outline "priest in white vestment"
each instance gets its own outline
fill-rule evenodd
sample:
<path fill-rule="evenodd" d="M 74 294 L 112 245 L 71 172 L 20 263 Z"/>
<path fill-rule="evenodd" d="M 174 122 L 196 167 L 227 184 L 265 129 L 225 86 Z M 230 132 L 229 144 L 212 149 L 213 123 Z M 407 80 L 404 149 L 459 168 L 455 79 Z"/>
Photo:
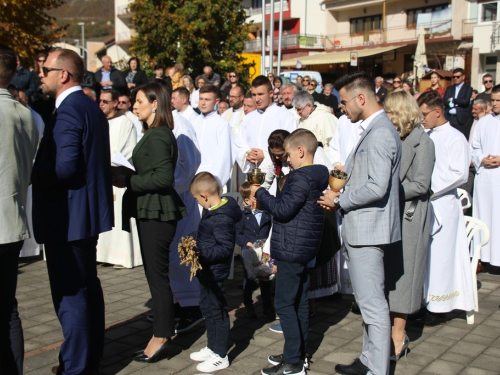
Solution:
<path fill-rule="evenodd" d="M 121 221 L 115 219 L 115 225 L 111 231 L 100 234 L 97 246 L 97 261 L 114 265 L 116 269 L 128 268 L 132 268 L 143 264 L 140 249 L 140 247 L 135 220 L 130 220 L 131 232 L 124 231 L 121 227 Z M 103 90 L 100 95 L 100 101 L 99 105 L 108 119 L 109 125 L 111 159 L 120 152 L 131 164 L 132 160 L 132 152 L 137 143 L 137 132 L 135 127 L 130 119 L 117 110 L 118 96 L 114 90 Z M 126 189 L 122 188 L 113 187 L 114 208 L 115 218 L 121 218 L 122 212 L 122 199 Z"/>
<path fill-rule="evenodd" d="M 169 274 L 171 288 L 176 301 L 182 307 L 199 306 L 199 285 L 197 277 L 190 280 L 190 268 L 180 264 L 178 245 L 183 237 L 197 231 L 200 219 L 200 213 L 197 202 L 189 192 L 189 186 L 196 173 L 201 162 L 201 155 L 194 128 L 189 121 L 175 111 L 173 112 L 174 126 L 173 133 L 177 140 L 178 152 L 178 157 L 175 172 L 175 178 L 174 187 L 186 207 L 188 216 L 178 221 L 176 231 L 170 247 L 169 259 L 170 257 Z"/>
<path fill-rule="evenodd" d="M 312 95 L 306 91 L 299 91 L 294 97 L 292 103 L 300 117 L 298 124 L 298 128 L 303 128 L 312 132 L 316 137 L 318 141 L 322 143 L 325 153 L 329 158 L 331 153 L 330 146 L 330 142 L 336 131 L 338 120 L 331 112 L 330 108 L 314 101 L 314 99 Z"/>
<path fill-rule="evenodd" d="M 295 84 L 291 82 L 285 82 L 281 87 L 281 89 L 280 94 L 281 94 L 284 106 L 294 117 L 297 123 L 299 122 L 300 118 L 292 103 L 293 98 L 295 95 L 299 90 Z"/>
<path fill-rule="evenodd" d="M 481 252 L 480 259 L 482 264 L 490 265 L 496 267 L 500 267 L 500 233 L 496 231 L 500 223 L 500 198 L 499 193 L 500 177 L 500 90 L 496 85 L 492 91 L 491 96 L 492 108 L 494 113 L 483 117 L 478 121 L 471 136 L 471 152 L 472 160 L 476 169 L 476 174 L 474 184 L 473 209 L 473 216 L 484 222 L 490 231 L 490 238 L 488 243 L 481 248 Z M 474 236 L 472 249 L 482 241 L 482 231 Z"/>
<path fill-rule="evenodd" d="M 257 111 L 250 112 L 245 118 L 242 123 L 240 131 L 235 141 L 235 154 L 237 162 L 244 173 L 249 172 L 264 160 L 264 151 L 268 149 L 268 140 L 269 136 L 274 130 L 281 129 L 293 132 L 297 127 L 296 121 L 293 115 L 285 109 L 276 105 L 273 101 L 273 88 L 267 77 L 263 76 L 259 76 L 253 80 L 251 91 L 257 107 Z"/>
<path fill-rule="evenodd" d="M 435 146 L 435 161 L 431 181 L 432 194 L 431 199 L 432 214 L 431 221 L 431 237 L 428 254 L 423 297 L 428 313 L 425 317 L 417 320 L 417 324 L 425 326 L 435 326 L 446 322 L 446 313 L 456 309 L 468 311 L 473 310 L 475 306 L 473 290 L 472 274 L 470 264 L 467 237 L 462 207 L 457 194 L 457 187 L 467 181 L 470 161 L 469 145 L 462 133 L 453 128 L 444 116 L 443 101 L 437 92 L 428 92 L 419 97 L 418 101 L 422 115 L 422 123 L 426 129 L 430 129 L 428 133 Z"/>
<path fill-rule="evenodd" d="M 219 102 L 217 86 L 209 85 L 205 85 L 200 90 L 200 94 L 199 107 L 202 113 L 193 123 L 201 154 L 201 163 L 196 173 L 205 171 L 211 173 L 218 179 L 221 186 L 225 186 L 229 180 L 234 162 L 233 152 L 233 138 L 231 128 L 228 122 L 218 115 L 215 109 L 215 105 Z"/>
<path fill-rule="evenodd" d="M 133 122 L 136 129 L 137 135 L 137 141 L 138 143 L 143 136 L 144 135 L 142 122 L 141 122 L 135 114 L 131 112 L 131 103 L 129 98 L 128 95 L 119 95 L 119 100 L 117 108 L 121 111 L 123 111 L 123 114 L 126 116 Z"/>
<path fill-rule="evenodd" d="M 182 116 L 193 124 L 197 117 L 199 116 L 193 108 L 189 103 L 190 96 L 190 92 L 184 87 L 179 87 L 172 92 L 171 101 L 172 107 Z"/>

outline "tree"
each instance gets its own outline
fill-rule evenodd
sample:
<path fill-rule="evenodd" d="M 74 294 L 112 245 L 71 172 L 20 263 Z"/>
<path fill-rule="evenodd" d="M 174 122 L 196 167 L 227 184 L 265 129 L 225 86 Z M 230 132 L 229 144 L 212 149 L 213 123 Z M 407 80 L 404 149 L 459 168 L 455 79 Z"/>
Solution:
<path fill-rule="evenodd" d="M 56 40 L 63 36 L 65 27 L 59 27 L 56 22 L 55 18 L 48 15 L 46 11 L 61 6 L 65 0 L 0 0 L 0 39 L 3 44 L 7 45 L 16 51 L 22 59 L 29 62 L 34 61 L 36 53 L 47 48 Z"/>
<path fill-rule="evenodd" d="M 239 55 L 244 49 L 244 43 L 247 39 L 252 26 L 245 23 L 246 15 L 239 0 L 136 0 L 130 5 L 130 9 L 134 14 L 133 23 L 138 35 L 132 39 L 133 46 L 130 51 L 157 63 L 170 64 L 174 62 L 180 62 L 184 64 L 185 68 L 192 69 L 193 74 L 201 73 L 205 65 L 211 66 L 213 70 L 224 74 L 231 70 L 244 71 L 243 60 Z"/>

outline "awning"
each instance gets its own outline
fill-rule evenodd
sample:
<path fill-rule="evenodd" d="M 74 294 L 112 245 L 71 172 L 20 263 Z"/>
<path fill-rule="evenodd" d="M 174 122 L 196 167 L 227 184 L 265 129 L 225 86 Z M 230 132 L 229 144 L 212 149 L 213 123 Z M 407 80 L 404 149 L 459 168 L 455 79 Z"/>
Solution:
<path fill-rule="evenodd" d="M 282 61 L 281 63 L 281 67 L 291 67 L 296 66 L 298 60 L 303 65 L 320 65 L 327 64 L 346 63 L 350 61 L 350 52 L 358 52 L 358 58 L 361 58 L 375 55 L 401 48 L 407 45 L 398 45 L 396 46 L 380 47 L 360 49 L 360 50 L 341 51 L 325 52 L 315 54 Z M 277 67 L 277 61 L 272 66 Z"/>

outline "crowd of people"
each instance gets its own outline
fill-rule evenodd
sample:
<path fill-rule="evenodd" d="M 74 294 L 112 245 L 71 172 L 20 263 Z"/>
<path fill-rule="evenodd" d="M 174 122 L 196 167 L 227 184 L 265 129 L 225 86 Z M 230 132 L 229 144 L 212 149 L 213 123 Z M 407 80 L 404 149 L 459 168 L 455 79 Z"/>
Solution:
<path fill-rule="evenodd" d="M 406 355 L 410 342 L 405 330 L 408 318 L 425 327 L 446 324 L 446 313 L 457 309 L 469 312 L 476 308 L 463 210 L 456 189 L 466 187 L 473 197 L 473 215 L 493 229 L 500 155 L 497 116 L 500 112 L 500 89 L 488 74 L 483 77 L 486 90 L 471 103 L 472 89 L 464 83 L 465 71 L 454 69 L 454 85 L 444 89 L 436 82 L 416 99 L 398 78 L 388 91 L 381 77 L 373 78 L 362 72 L 346 75 L 316 93 L 317 82 L 305 75 L 292 84 L 272 75 L 255 77 L 249 89 L 240 85 L 238 72 L 228 72 L 225 83 L 208 65 L 195 80 L 185 74 L 182 63 L 167 69 L 157 64 L 153 78 L 143 73 L 138 58 L 131 58 L 126 72 L 115 70 L 109 57 L 102 58 L 103 68 L 94 74 L 87 71 L 77 53 L 61 49 L 38 55 L 34 88 L 14 51 L 0 45 L 1 165 L 0 276 L 2 280 L 0 318 L 0 373 L 22 374 L 24 350 L 22 328 L 15 297 L 19 254 L 30 255 L 43 243 L 54 306 L 65 337 L 54 374 L 98 374 L 104 347 L 104 298 L 95 263 L 110 263 L 118 270 L 143 265 L 153 302 L 153 335 L 145 348 L 134 355 L 134 361 L 150 363 L 170 357 L 176 336 L 205 321 L 207 345 L 189 355 L 200 372 L 210 373 L 230 366 L 227 353 L 230 324 L 223 283 L 229 276 L 236 244 L 240 247 L 244 271 L 242 300 L 247 318 L 257 317 L 252 294 L 259 285 L 262 294 L 263 314 L 271 320 L 280 319 L 269 328 L 284 335 L 284 352 L 270 355 L 263 375 L 302 375 L 310 365 L 306 351 L 310 317 L 314 312 L 314 299 L 339 293 L 353 294 L 364 323 L 362 353 L 350 364 L 334 366 L 337 374 L 388 374 L 390 362 Z M 193 279 L 176 250 L 183 237 L 195 234 L 201 268 Z M 500 265 L 495 232 L 481 253 L 481 266 L 492 272 Z M 347 183 L 340 191 L 329 188 L 329 178 L 343 171 Z M 247 173 L 266 173 L 260 186 L 247 179 Z M 487 100 L 491 100 L 493 113 L 487 116 Z"/>

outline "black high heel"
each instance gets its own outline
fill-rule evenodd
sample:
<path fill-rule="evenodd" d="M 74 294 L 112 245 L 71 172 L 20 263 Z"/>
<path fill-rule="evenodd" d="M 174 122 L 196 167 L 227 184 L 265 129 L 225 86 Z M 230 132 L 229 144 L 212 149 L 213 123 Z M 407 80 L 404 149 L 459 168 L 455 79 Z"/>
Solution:
<path fill-rule="evenodd" d="M 154 363 L 162 359 L 166 358 L 170 359 L 171 340 L 167 340 L 154 354 L 149 357 L 144 353 L 140 354 L 133 358 L 134 361 L 148 363 Z"/>

